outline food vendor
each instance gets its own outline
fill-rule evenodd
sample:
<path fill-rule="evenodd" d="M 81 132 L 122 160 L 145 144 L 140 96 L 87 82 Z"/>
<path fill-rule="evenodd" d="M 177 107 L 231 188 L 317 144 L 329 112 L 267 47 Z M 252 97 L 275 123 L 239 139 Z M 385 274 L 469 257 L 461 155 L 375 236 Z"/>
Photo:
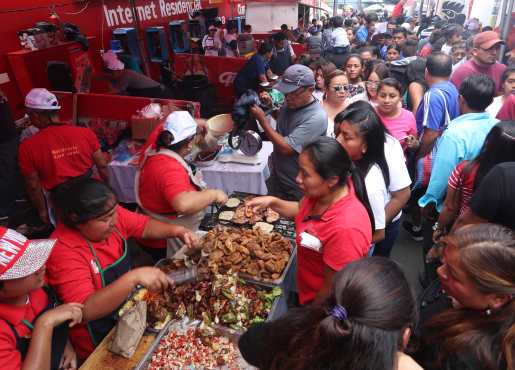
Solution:
<path fill-rule="evenodd" d="M 82 305 L 78 303 L 72 303 L 56 306 L 57 302 L 55 295 L 51 289 L 45 286 L 45 264 L 57 240 L 29 240 L 22 235 L 13 230 L 0 227 L 0 362 L 2 370 L 36 369 L 40 370 L 61 369 L 77 369 L 77 361 L 75 352 L 71 344 L 68 340 L 68 328 L 82 321 Z"/>
<path fill-rule="evenodd" d="M 78 302 L 84 305 L 83 312 L 83 323 L 70 329 L 70 338 L 80 358 L 85 359 L 114 326 L 116 311 L 136 286 L 141 285 L 153 291 L 163 290 L 170 284 L 167 276 L 157 268 L 147 267 L 131 269 L 131 260 L 126 241 L 129 237 L 156 239 L 165 239 L 171 237 L 179 237 L 189 247 L 193 247 L 198 241 L 195 235 L 183 227 L 169 224 L 129 211 L 118 205 L 115 195 L 105 183 L 92 179 L 76 179 L 61 186 L 52 192 L 52 200 L 56 208 L 59 222 L 52 236 L 58 240 L 47 263 L 47 276 L 49 284 L 55 289 L 59 299 L 64 302 Z"/>
<path fill-rule="evenodd" d="M 191 153 L 198 127 L 197 123 L 187 111 L 175 111 L 168 116 L 162 130 L 157 137 L 154 148 L 149 148 L 144 154 L 144 158 L 140 165 L 140 169 L 136 176 L 136 198 L 139 206 L 143 213 L 167 223 L 181 225 L 193 231 L 197 230 L 204 215 L 204 209 L 212 203 L 225 204 L 227 197 L 223 191 L 214 189 L 207 189 L 205 184 L 202 180 L 200 171 L 194 172 L 184 158 Z M 167 247 L 170 256 L 183 244 L 175 238 L 166 241 L 140 241 L 155 260 L 165 257 Z"/>
<path fill-rule="evenodd" d="M 243 68 L 239 71 L 234 80 L 234 86 L 237 98 L 250 89 L 257 91 L 259 86 L 268 86 L 270 82 L 277 78 L 272 72 L 269 64 L 273 54 L 273 45 L 268 42 L 264 42 L 259 47 L 258 52 L 251 57 L 246 63 Z"/>
<path fill-rule="evenodd" d="M 97 137 L 90 129 L 62 123 L 59 120 L 58 114 L 60 107 L 56 96 L 45 89 L 38 88 L 30 90 L 25 99 L 25 106 L 31 122 L 39 131 L 33 136 L 23 141 L 19 148 L 19 165 L 26 182 L 28 196 L 38 212 L 41 219 L 44 223 L 49 224 L 50 220 L 47 204 L 45 197 L 49 191 L 58 185 L 72 178 L 80 176 L 88 177 L 95 176 L 94 166 L 104 181 L 108 180 L 107 167 L 107 161 L 102 152 Z"/>
<path fill-rule="evenodd" d="M 312 302 L 320 303 L 329 295 L 334 275 L 351 261 L 367 256 L 372 239 L 372 233 L 374 225 L 373 216 L 366 193 L 363 180 L 346 152 L 336 140 L 328 137 L 322 137 L 304 148 L 299 157 L 299 172 L 295 180 L 304 194 L 300 202 L 288 201 L 269 196 L 254 198 L 246 204 L 251 207 L 262 208 L 269 207 L 285 218 L 295 218 L 297 251 L 297 286 L 299 293 L 299 300 L 302 305 Z"/>

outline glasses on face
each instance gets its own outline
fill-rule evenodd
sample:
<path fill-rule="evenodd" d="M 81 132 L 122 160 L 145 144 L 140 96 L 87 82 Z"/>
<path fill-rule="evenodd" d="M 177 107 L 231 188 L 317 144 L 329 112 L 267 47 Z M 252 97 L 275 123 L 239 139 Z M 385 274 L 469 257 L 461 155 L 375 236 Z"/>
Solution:
<path fill-rule="evenodd" d="M 493 52 L 498 52 L 500 50 L 501 46 L 500 44 L 497 44 L 488 49 L 485 49 L 480 47 L 478 48 L 484 52 L 492 53 Z"/>
<path fill-rule="evenodd" d="M 350 85 L 346 84 L 348 85 L 342 84 L 338 84 L 340 85 L 335 85 L 332 87 L 331 88 L 333 91 L 337 93 L 344 92 L 348 91 Z"/>
<path fill-rule="evenodd" d="M 380 84 L 379 83 L 378 81 L 367 81 L 365 82 L 366 86 L 371 87 L 376 87 Z"/>

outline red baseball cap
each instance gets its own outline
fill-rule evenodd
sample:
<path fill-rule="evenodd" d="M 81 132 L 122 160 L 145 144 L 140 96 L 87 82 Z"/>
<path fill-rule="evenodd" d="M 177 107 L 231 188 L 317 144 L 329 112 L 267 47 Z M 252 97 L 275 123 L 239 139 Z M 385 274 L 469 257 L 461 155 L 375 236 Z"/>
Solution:
<path fill-rule="evenodd" d="M 7 280 L 23 278 L 37 272 L 46 262 L 57 240 L 53 239 L 30 240 L 21 234 L 11 229 L 0 227 L 0 280 Z"/>
<path fill-rule="evenodd" d="M 501 39 L 500 39 L 498 34 L 496 32 L 492 31 L 486 31 L 478 34 L 474 37 L 473 42 L 473 47 L 476 48 L 480 48 L 485 50 L 489 49 L 495 45 L 499 43 L 506 43 Z"/>

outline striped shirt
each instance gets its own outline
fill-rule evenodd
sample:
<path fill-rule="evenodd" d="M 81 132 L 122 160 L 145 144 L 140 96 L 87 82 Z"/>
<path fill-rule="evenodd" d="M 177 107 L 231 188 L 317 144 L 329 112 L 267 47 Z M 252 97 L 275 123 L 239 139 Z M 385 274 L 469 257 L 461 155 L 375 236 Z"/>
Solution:
<path fill-rule="evenodd" d="M 463 214 L 469 207 L 470 201 L 472 197 L 474 189 L 474 184 L 479 164 L 475 162 L 471 170 L 467 171 L 469 173 L 464 173 L 464 169 L 469 163 L 469 161 L 463 161 L 458 164 L 449 177 L 448 186 L 461 194 L 459 209 L 459 215 Z"/>

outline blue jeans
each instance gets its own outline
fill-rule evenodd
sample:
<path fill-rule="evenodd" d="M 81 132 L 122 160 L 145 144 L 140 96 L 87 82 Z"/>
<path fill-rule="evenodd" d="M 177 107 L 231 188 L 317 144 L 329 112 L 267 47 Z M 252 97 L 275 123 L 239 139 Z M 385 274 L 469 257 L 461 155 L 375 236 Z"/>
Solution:
<path fill-rule="evenodd" d="M 399 232 L 400 222 L 400 218 L 386 226 L 385 231 L 385 238 L 380 242 L 376 243 L 374 249 L 373 256 L 380 256 L 384 257 L 389 258 L 390 254 Z"/>

